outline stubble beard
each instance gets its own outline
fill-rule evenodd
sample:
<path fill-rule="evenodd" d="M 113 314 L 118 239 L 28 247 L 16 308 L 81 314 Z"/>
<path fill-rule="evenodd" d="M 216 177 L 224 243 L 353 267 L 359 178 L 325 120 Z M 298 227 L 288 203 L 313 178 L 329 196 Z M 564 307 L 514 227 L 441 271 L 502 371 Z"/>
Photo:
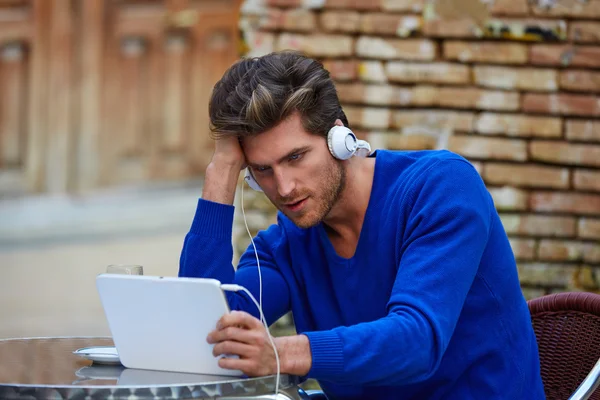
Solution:
<path fill-rule="evenodd" d="M 310 195 L 310 201 L 318 203 L 305 213 L 299 216 L 291 216 L 282 211 L 294 224 L 300 228 L 305 229 L 315 226 L 321 222 L 331 211 L 339 199 L 346 185 L 346 172 L 341 162 L 337 160 L 333 160 L 331 167 L 324 170 L 319 181 L 323 182 L 322 186 L 316 190 L 322 194 L 320 196 Z"/>

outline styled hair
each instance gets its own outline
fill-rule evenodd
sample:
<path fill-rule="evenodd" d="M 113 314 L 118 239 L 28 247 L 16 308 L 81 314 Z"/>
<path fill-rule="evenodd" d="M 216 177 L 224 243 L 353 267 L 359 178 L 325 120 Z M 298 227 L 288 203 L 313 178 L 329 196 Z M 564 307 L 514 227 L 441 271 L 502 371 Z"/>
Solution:
<path fill-rule="evenodd" d="M 210 129 L 213 137 L 234 136 L 242 137 L 257 135 L 274 127 L 293 113 L 298 112 L 305 130 L 309 133 L 326 137 L 329 130 L 338 118 L 348 127 L 348 121 L 343 111 L 333 82 L 329 73 L 320 62 L 297 52 L 284 51 L 271 53 L 260 57 L 241 59 L 231 66 L 214 86 L 209 105 Z"/>

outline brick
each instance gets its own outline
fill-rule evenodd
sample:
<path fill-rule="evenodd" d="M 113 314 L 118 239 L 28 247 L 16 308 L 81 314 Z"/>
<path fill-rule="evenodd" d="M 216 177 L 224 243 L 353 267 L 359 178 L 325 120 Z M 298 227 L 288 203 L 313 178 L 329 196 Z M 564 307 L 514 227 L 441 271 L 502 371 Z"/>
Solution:
<path fill-rule="evenodd" d="M 401 101 L 405 104 L 411 104 L 417 106 L 431 106 L 435 104 L 437 93 L 437 88 L 433 86 L 425 85 L 416 85 L 411 94 L 405 90 L 404 93 L 400 93 L 400 96 L 404 97 L 404 101 Z"/>
<path fill-rule="evenodd" d="M 549 30 L 555 33 L 558 38 L 567 39 L 567 23 L 563 20 L 516 19 L 512 18 L 501 18 L 490 20 L 487 25 L 488 33 L 491 37 L 506 38 L 504 31 L 510 29 L 516 32 L 522 32 L 526 28 L 530 29 L 535 28 L 543 30 Z M 435 18 L 425 20 L 423 27 L 423 33 L 428 36 L 442 38 L 481 38 L 484 34 L 478 26 L 476 26 L 470 18 L 450 19 L 446 19 Z M 510 39 L 515 40 L 515 37 L 507 37 Z"/>
<path fill-rule="evenodd" d="M 367 10 L 378 10 L 381 6 L 381 0 L 370 0 L 366 1 L 362 0 L 325 0 L 324 8 L 346 9 Z"/>
<path fill-rule="evenodd" d="M 510 185 L 522 187 L 538 187 L 563 189 L 569 187 L 570 179 L 569 168 L 564 168 L 527 164 L 510 164 L 488 163 L 485 165 L 484 176 L 486 183 L 497 185 Z"/>
<path fill-rule="evenodd" d="M 529 9 L 528 0 L 497 0 L 492 3 L 491 12 L 494 15 L 504 15 L 515 16 L 528 15 Z"/>
<path fill-rule="evenodd" d="M 367 129 L 386 129 L 390 126 L 391 116 L 391 110 L 384 108 L 361 107 L 351 106 L 343 106 L 343 109 L 347 117 L 349 122 L 353 127 L 355 126 Z"/>
<path fill-rule="evenodd" d="M 533 239 L 509 238 L 509 241 L 514 255 L 517 260 L 534 260 L 536 253 L 536 241 Z"/>
<path fill-rule="evenodd" d="M 425 39 L 388 39 L 376 37 L 362 36 L 357 40 L 356 47 L 356 52 L 358 56 L 367 58 L 386 59 L 401 59 L 419 61 L 426 61 L 433 60 L 436 55 L 436 45 L 433 41 Z"/>
<path fill-rule="evenodd" d="M 526 137 L 544 137 L 555 138 L 562 136 L 562 122 L 561 118 L 551 117 L 533 116 L 513 114 L 500 114 L 485 112 L 479 115 L 475 123 L 475 131 L 482 134 L 502 135 Z"/>
<path fill-rule="evenodd" d="M 580 21 L 575 21 L 570 24 L 569 31 L 569 39 L 575 42 L 584 43 L 600 43 L 600 22 Z"/>
<path fill-rule="evenodd" d="M 529 151 L 533 160 L 543 161 L 560 164 L 597 167 L 600 166 L 600 146 L 585 144 L 575 144 L 564 142 L 534 140 L 529 145 Z"/>
<path fill-rule="evenodd" d="M 241 15 L 239 21 L 240 30 L 245 33 L 249 31 L 268 30 L 277 29 L 280 23 L 282 12 L 278 9 L 267 9 L 269 10 L 264 10 L 262 14 L 258 14 L 250 13 Z"/>
<path fill-rule="evenodd" d="M 585 70 L 566 70 L 561 72 L 560 77 L 560 88 L 575 91 L 592 92 L 600 92 L 600 72 L 597 72 Z"/>
<path fill-rule="evenodd" d="M 557 94 L 524 93 L 523 98 L 522 110 L 526 112 L 566 115 L 591 116 L 600 116 L 600 100 L 597 96 L 591 95 L 580 95 L 563 93 Z"/>
<path fill-rule="evenodd" d="M 368 82 L 387 82 L 387 78 L 384 65 L 381 61 L 361 61 L 358 67 L 358 73 L 360 80 Z"/>
<path fill-rule="evenodd" d="M 583 261 L 587 263 L 592 263 L 596 264 L 600 263 L 600 244 L 596 243 L 584 243 L 582 245 Z"/>
<path fill-rule="evenodd" d="M 544 39 L 547 40 L 559 40 L 563 41 L 568 39 L 567 21 L 563 20 L 556 20 L 534 19 L 529 18 L 525 19 L 504 18 L 502 19 L 493 20 L 490 24 L 491 29 L 492 28 L 496 30 L 491 33 L 499 38 L 506 38 L 512 40 L 538 40 L 526 38 L 526 30 L 551 32 L 553 39 Z M 506 36 L 503 31 L 508 29 L 513 32 Z"/>
<path fill-rule="evenodd" d="M 417 105 L 420 103 L 419 94 L 414 88 L 406 87 L 398 87 L 389 85 L 356 83 L 338 83 L 336 86 L 339 98 L 342 102 L 351 103 L 362 103 L 370 105 L 394 105 L 398 106 Z M 424 100 L 429 102 L 429 99 Z"/>
<path fill-rule="evenodd" d="M 267 32 L 255 31 L 246 31 L 244 35 L 249 47 L 249 52 L 245 55 L 248 57 L 252 57 L 264 55 L 270 53 L 274 51 L 275 41 L 275 35 L 271 33 Z"/>
<path fill-rule="evenodd" d="M 572 140 L 587 141 L 596 142 L 600 142 L 600 121 L 596 120 L 568 120 L 566 126 L 566 135 L 567 139 Z"/>
<path fill-rule="evenodd" d="M 523 296 L 527 301 L 544 296 L 545 294 L 546 296 L 546 290 L 542 288 L 528 287 L 524 287 L 522 286 L 521 288 Z"/>
<path fill-rule="evenodd" d="M 579 261 L 583 259 L 583 243 L 580 242 L 543 239 L 540 242 L 538 249 L 538 257 L 540 260 L 551 261 Z"/>
<path fill-rule="evenodd" d="M 287 31 L 310 32 L 315 30 L 317 25 L 316 18 L 315 14 L 309 10 L 303 9 L 292 9 L 283 11 L 282 19 L 282 23 L 281 27 Z"/>
<path fill-rule="evenodd" d="M 586 265 L 582 265 L 577 268 L 576 272 L 573 277 L 574 283 L 574 288 L 577 290 L 592 291 L 597 292 L 599 289 L 600 291 L 598 270 L 596 268 Z"/>
<path fill-rule="evenodd" d="M 421 12 L 424 8 L 425 0 L 381 0 L 381 6 L 383 10 L 388 11 L 411 12 Z"/>
<path fill-rule="evenodd" d="M 376 35 L 393 35 L 403 37 L 407 37 L 420 31 L 422 26 L 422 21 L 421 17 L 412 15 L 404 15 L 377 13 L 370 13 L 362 16 L 360 23 L 360 31 L 365 34 Z"/>
<path fill-rule="evenodd" d="M 600 170 L 593 170 L 577 169 L 574 173 L 574 179 L 573 181 L 575 189 L 581 190 L 598 191 L 600 192 Z M 599 212 L 600 215 L 600 209 Z"/>
<path fill-rule="evenodd" d="M 266 4 L 267 6 L 278 7 L 298 7 L 302 5 L 302 0 L 266 0 Z"/>
<path fill-rule="evenodd" d="M 513 111 L 518 109 L 520 105 L 520 94 L 516 92 L 495 91 L 472 88 L 439 87 L 436 92 L 435 101 L 434 105 L 445 107 L 460 108 L 472 108 L 486 110 L 500 110 Z"/>
<path fill-rule="evenodd" d="M 535 192 L 530 194 L 530 208 L 535 211 L 550 212 L 561 212 L 592 215 L 596 214 L 600 214 L 600 195 L 575 193 L 555 192 Z"/>
<path fill-rule="evenodd" d="M 526 210 L 528 206 L 528 193 L 522 190 L 510 187 L 502 187 L 500 188 L 489 188 L 489 192 L 493 199 L 496 209 L 504 211 L 511 211 Z"/>
<path fill-rule="evenodd" d="M 350 56 L 353 52 L 353 39 L 347 36 L 337 35 L 318 34 L 312 35 L 301 35 L 284 33 L 279 36 L 275 46 L 277 50 L 282 50 L 289 49 L 303 52 L 310 56 L 317 57 L 333 57 Z"/>
<path fill-rule="evenodd" d="M 408 82 L 413 83 L 420 82 L 457 84 L 470 82 L 470 67 L 465 65 L 449 63 L 430 63 L 426 64 L 420 63 L 410 63 L 394 61 L 387 63 L 385 70 L 389 81 L 396 82 Z"/>
<path fill-rule="evenodd" d="M 508 234 L 550 237 L 572 237 L 575 235 L 576 221 L 575 217 L 561 216 L 555 216 L 528 214 L 509 214 L 501 213 L 500 215 L 504 228 Z"/>
<path fill-rule="evenodd" d="M 367 137 L 372 147 L 377 148 L 381 148 L 393 150 L 423 150 L 434 149 L 438 147 L 438 143 L 439 137 L 429 134 L 409 134 L 386 132 L 370 132 Z"/>
<path fill-rule="evenodd" d="M 325 60 L 323 63 L 325 69 L 329 71 L 330 75 L 334 80 L 339 81 L 347 81 L 356 80 L 358 76 L 358 62 L 354 60 Z"/>
<path fill-rule="evenodd" d="M 495 66 L 474 66 L 474 79 L 477 84 L 484 87 L 496 88 L 503 89 L 539 91 L 556 91 L 558 88 L 558 71 L 550 69 L 530 68 L 515 68 Z"/>
<path fill-rule="evenodd" d="M 536 5 L 532 7 L 532 10 L 535 15 L 548 16 L 572 17 L 595 18 L 600 17 L 600 0 L 589 0 L 585 1 L 577 0 L 562 0 L 549 7 L 545 7 Z"/>
<path fill-rule="evenodd" d="M 538 257 L 540 260 L 555 261 L 562 261 L 598 263 L 600 262 L 600 244 L 571 241 L 545 240 L 547 239 L 541 241 L 538 250 Z"/>
<path fill-rule="evenodd" d="M 344 103 L 361 103 L 383 105 L 392 105 L 393 87 L 388 85 L 367 85 L 360 83 L 347 83 L 343 84 L 339 83 L 335 85 L 340 101 Z"/>
<path fill-rule="evenodd" d="M 575 46 L 561 45 L 537 44 L 530 47 L 529 58 L 531 64 L 536 65 L 566 66 L 579 67 L 600 67 L 600 47 L 596 46 Z"/>
<path fill-rule="evenodd" d="M 423 32 L 426 36 L 440 38 L 472 38 L 476 37 L 476 26 L 470 18 L 453 19 L 437 18 L 426 19 L 423 25 Z"/>
<path fill-rule="evenodd" d="M 581 218 L 578 223 L 578 237 L 585 239 L 600 239 L 600 219 L 585 218 Z"/>
<path fill-rule="evenodd" d="M 323 30 L 327 32 L 336 32 L 353 33 L 359 31 L 360 15 L 357 11 L 325 11 L 320 16 L 319 23 Z"/>
<path fill-rule="evenodd" d="M 449 140 L 449 150 L 456 152 L 468 158 L 479 159 L 509 160 L 518 161 L 523 161 L 527 159 L 527 150 L 525 141 L 512 139 L 492 138 L 488 138 L 473 136 L 463 136 L 453 135 Z"/>
<path fill-rule="evenodd" d="M 480 42 L 446 41 L 443 46 L 443 54 L 446 59 L 454 60 L 458 60 L 462 62 L 480 62 L 510 64 L 525 64 L 528 60 L 528 56 L 527 47 L 522 44 L 512 43 Z"/>
<path fill-rule="evenodd" d="M 417 129 L 420 127 L 433 131 L 442 131 L 448 129 L 455 131 L 460 131 L 467 132 L 472 130 L 474 114 L 469 112 L 458 112 L 435 110 L 402 110 L 394 112 L 392 119 L 392 126 L 396 128 L 412 128 Z"/>
<path fill-rule="evenodd" d="M 281 29 L 283 26 L 284 11 L 280 9 L 274 9 L 272 8 L 265 11 L 264 15 L 259 15 L 253 14 L 244 16 L 240 22 L 240 25 L 245 27 L 246 30 L 251 29 L 274 30 Z"/>
<path fill-rule="evenodd" d="M 569 287 L 574 287 L 576 284 L 574 280 L 578 270 L 577 266 L 566 264 L 527 263 L 519 263 L 517 264 L 520 283 L 524 285 L 548 286 L 552 286 L 564 288 Z"/>

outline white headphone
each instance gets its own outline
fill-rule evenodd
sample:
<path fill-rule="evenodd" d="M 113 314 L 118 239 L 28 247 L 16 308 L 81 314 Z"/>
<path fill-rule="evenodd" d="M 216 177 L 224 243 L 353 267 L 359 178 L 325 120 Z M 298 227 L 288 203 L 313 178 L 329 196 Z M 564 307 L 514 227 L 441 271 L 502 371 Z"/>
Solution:
<path fill-rule="evenodd" d="M 336 125 L 329 130 L 327 138 L 328 147 L 333 157 L 340 160 L 346 160 L 355 155 L 363 157 L 368 157 L 371 153 L 371 149 L 370 144 L 366 141 L 357 139 L 354 133 L 348 128 L 344 126 L 340 126 Z M 262 191 L 262 190 L 247 167 L 244 178 L 251 188 L 258 191 Z"/>

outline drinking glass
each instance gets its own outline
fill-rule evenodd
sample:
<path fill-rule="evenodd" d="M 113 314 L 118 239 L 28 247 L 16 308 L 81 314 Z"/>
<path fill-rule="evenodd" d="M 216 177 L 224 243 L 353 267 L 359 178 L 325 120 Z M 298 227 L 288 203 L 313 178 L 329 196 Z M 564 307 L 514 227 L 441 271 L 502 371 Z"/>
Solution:
<path fill-rule="evenodd" d="M 117 274 L 138 275 L 143 275 L 143 268 L 141 265 L 121 264 L 112 264 L 107 266 L 106 272 L 112 274 Z"/>

